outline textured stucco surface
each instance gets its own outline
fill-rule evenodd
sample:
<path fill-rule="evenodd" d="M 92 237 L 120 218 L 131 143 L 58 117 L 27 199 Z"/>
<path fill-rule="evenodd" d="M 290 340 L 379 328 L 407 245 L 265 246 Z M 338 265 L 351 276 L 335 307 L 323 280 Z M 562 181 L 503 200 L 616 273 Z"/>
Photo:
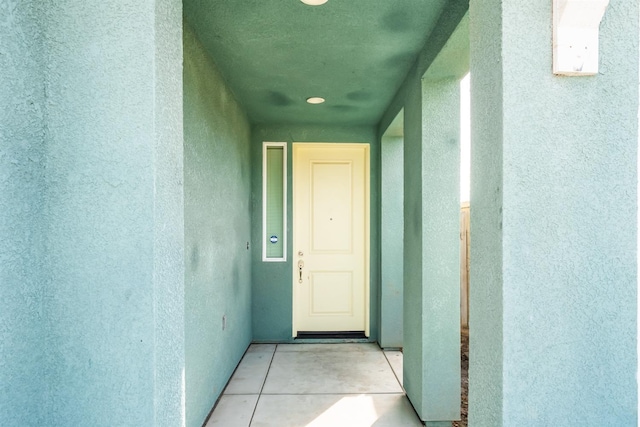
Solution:
<path fill-rule="evenodd" d="M 44 260 L 43 209 L 44 171 L 44 106 L 43 51 L 39 1 L 15 1 L 0 2 L 0 148 L 0 425 L 10 427 L 15 426 L 42 425 L 44 415 L 42 409 L 42 390 L 44 386 L 44 348 L 42 344 L 44 337 L 42 305 L 45 275 Z"/>
<path fill-rule="evenodd" d="M 460 178 L 460 92 L 459 77 L 434 82 L 424 81 L 422 88 L 423 115 L 422 176 L 422 319 L 423 323 L 422 338 L 422 361 L 424 373 L 423 394 L 423 418 L 434 421 L 460 419 L 460 227 L 459 223 L 460 207 L 459 198 Z"/>
<path fill-rule="evenodd" d="M 379 132 L 384 132 L 400 110 L 404 108 L 404 305 L 404 386 L 411 401 L 423 419 L 432 421 L 457 419 L 459 415 L 459 200 L 459 129 L 457 123 L 459 108 L 457 81 L 466 74 L 468 61 L 468 1 L 453 1 L 447 7 L 409 74 L 379 123 Z"/>
<path fill-rule="evenodd" d="M 453 58 L 450 68 L 460 73 L 457 77 L 462 77 L 466 71 L 459 65 L 459 61 L 466 62 L 465 53 L 469 49 L 464 37 L 454 38 L 462 44 L 458 46 L 449 42 L 458 28 L 465 26 L 460 24 L 468 10 L 469 0 L 458 0 L 449 2 L 407 76 L 383 115 L 378 125 L 378 140 L 381 140 L 383 134 L 404 107 L 404 254 L 403 275 L 404 279 L 403 298 L 404 303 L 403 318 L 404 386 L 412 403 L 422 417 L 425 413 L 423 406 L 424 387 L 430 387 L 425 382 L 426 377 L 422 360 L 424 346 L 438 345 L 430 341 L 423 342 L 423 314 L 422 283 L 423 279 L 422 260 L 422 213 L 423 209 L 422 200 L 423 185 L 422 172 L 422 77 L 437 59 L 438 76 L 455 76 L 454 72 L 448 73 L 446 63 Z M 449 47 L 444 57 L 439 55 L 448 42 Z M 452 51 L 457 53 L 453 55 L 448 55 Z"/>
<path fill-rule="evenodd" d="M 48 425 L 181 425 L 183 419 L 182 372 L 184 365 L 183 320 L 183 255 L 181 60 L 181 3 L 170 0 L 89 3 L 71 0 L 47 4 L 44 14 L 46 60 L 46 223 L 49 272 L 44 305 L 46 321 L 46 412 Z"/>
<path fill-rule="evenodd" d="M 253 340 L 260 341 L 287 342 L 292 341 L 292 252 L 292 187 L 291 182 L 292 166 L 291 142 L 319 142 L 370 143 L 371 184 L 371 217 L 370 299 L 371 303 L 370 320 L 371 340 L 376 341 L 378 336 L 379 260 L 379 211 L 378 182 L 379 148 L 375 141 L 375 130 L 370 127 L 339 127 L 300 125 L 274 125 L 270 126 L 254 126 L 252 130 L 251 162 L 252 167 L 252 240 L 254 248 L 252 255 L 252 296 Z M 264 142 L 288 142 L 288 217 L 287 221 L 288 245 L 287 262 L 262 262 L 261 246 L 262 220 L 262 146 Z"/>
<path fill-rule="evenodd" d="M 251 340 L 251 257 L 246 245 L 250 240 L 250 127 L 244 113 L 225 84 L 218 70 L 189 26 L 185 24 L 184 51 L 185 211 L 185 249 L 187 254 L 185 275 L 186 425 L 190 427 L 201 426 L 220 394 Z M 223 331 L 222 316 L 226 316 L 226 325 Z M 258 251 L 261 246 L 255 243 L 253 250 Z"/>
<path fill-rule="evenodd" d="M 403 160 L 403 152 L 404 138 L 396 136 L 384 136 L 381 141 L 381 240 L 381 264 L 380 315 L 380 346 L 384 348 L 401 348 L 403 344 L 403 248 L 404 226 L 403 203 L 404 197 Z"/>
<path fill-rule="evenodd" d="M 0 425 L 133 425 L 183 425 L 184 309 L 182 158 L 182 14 L 180 1 L 106 2 L 96 5 L 73 0 L 54 3 L 2 2 L 1 53 L 3 85 L 0 94 L 3 100 L 0 153 L 3 209 L 0 215 L 2 317 Z"/>
<path fill-rule="evenodd" d="M 184 395 L 185 338 L 184 300 L 185 242 L 183 169 L 184 165 L 183 142 L 184 138 L 182 101 L 183 97 L 182 68 L 183 57 L 182 28 L 182 0 L 154 0 L 154 7 L 154 127 L 154 191 L 153 195 L 154 217 L 154 254 L 153 275 L 154 297 L 154 426 L 182 426 L 185 420 Z"/>
<path fill-rule="evenodd" d="M 322 6 L 310 7 L 298 1 L 227 1 L 185 0 L 185 14 L 212 56 L 219 59 L 221 71 L 254 123 L 277 123 L 320 124 L 335 126 L 375 125 L 407 73 L 448 0 L 402 0 L 398 1 L 368 0 L 364 3 L 349 1 L 331 1 Z M 328 100 L 325 104 L 309 108 L 305 101 L 308 96 L 323 96 Z"/>
<path fill-rule="evenodd" d="M 636 281 L 638 98 L 638 2 L 612 1 L 602 22 L 600 37 L 600 74 L 592 77 L 556 77 L 551 74 L 551 5 L 518 0 L 510 2 L 488 0 L 474 2 L 471 18 L 474 52 L 471 68 L 473 129 L 471 290 L 470 425 L 538 425 L 633 426 L 637 424 L 636 341 L 637 285 Z M 490 355 L 498 362 L 486 365 Z"/>
<path fill-rule="evenodd" d="M 468 37 L 464 37 L 464 29 L 468 27 L 464 20 L 469 8 L 469 0 L 450 0 L 443 10 L 435 26 L 418 55 L 413 65 L 383 114 L 378 124 L 378 134 L 380 138 L 405 104 L 407 99 L 414 88 L 413 84 L 418 76 L 422 76 L 433 66 L 431 73 L 443 77 L 457 77 L 464 76 L 468 71 L 464 64 L 468 64 L 469 48 Z M 448 44 L 447 52 L 443 52 L 443 47 Z M 459 30 L 457 36 L 454 37 L 455 30 Z"/>
<path fill-rule="evenodd" d="M 470 49 L 469 32 L 469 15 L 467 12 L 461 19 L 453 32 L 434 60 L 430 63 L 423 76 L 425 80 L 434 81 L 451 78 L 459 78 L 469 72 Z M 457 13 L 450 18 L 455 22 L 454 17 L 458 18 L 461 11 L 457 10 Z"/>
<path fill-rule="evenodd" d="M 412 74 L 405 83 L 407 87 L 404 109 L 404 227 L 403 266 L 403 385 L 411 402 L 423 419 L 424 372 L 422 363 L 423 349 L 423 329 L 422 284 L 423 280 L 422 257 L 423 252 L 422 241 L 422 135 L 422 94 L 420 76 Z"/>
<path fill-rule="evenodd" d="M 454 420 L 459 418 L 460 375 L 459 352 L 459 128 L 459 91 L 458 78 L 424 83 L 415 75 L 413 88 L 407 91 L 405 114 L 404 184 L 405 188 L 404 213 L 404 386 L 412 403 L 423 420 L 430 421 Z"/>
<path fill-rule="evenodd" d="M 502 73 L 501 50 L 501 15 L 498 7 L 488 7 L 490 1 L 474 0 L 470 4 L 471 82 L 471 133 L 471 248 L 469 320 L 470 338 L 469 379 L 469 408 L 468 421 L 470 426 L 502 427 L 502 405 L 503 313 L 502 282 L 503 278 L 502 213 L 503 181 L 503 155 L 500 143 L 503 137 Z"/>

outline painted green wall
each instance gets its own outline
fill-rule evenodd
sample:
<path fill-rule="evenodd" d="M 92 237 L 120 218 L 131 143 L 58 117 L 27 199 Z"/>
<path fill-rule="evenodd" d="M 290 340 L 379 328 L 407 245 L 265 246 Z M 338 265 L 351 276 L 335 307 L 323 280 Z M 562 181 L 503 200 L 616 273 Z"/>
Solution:
<path fill-rule="evenodd" d="M 551 2 L 480 0 L 471 3 L 472 66 L 471 71 L 472 101 L 471 289 L 470 326 L 471 335 L 469 416 L 471 426 L 534 425 L 637 426 L 637 194 L 639 1 L 611 1 L 600 28 L 600 74 L 592 77 L 559 77 L 552 75 Z"/>
<path fill-rule="evenodd" d="M 46 350 L 44 400 L 45 425 L 143 426 L 182 425 L 182 380 L 184 360 L 182 157 L 181 1 L 166 0 L 85 2 L 76 0 L 47 3 L 43 10 L 46 94 L 46 180 L 45 207 L 48 272 L 43 308 L 46 330 L 43 344 Z"/>
<path fill-rule="evenodd" d="M 404 386 L 408 396 L 422 419 L 426 421 L 454 420 L 459 418 L 460 375 L 459 212 L 459 87 L 457 78 L 424 83 L 418 78 L 413 89 L 408 91 L 405 108 L 404 169 L 404 349 Z"/>
<path fill-rule="evenodd" d="M 405 118 L 404 145 L 404 239 L 403 280 L 404 284 L 403 339 L 403 385 L 414 407 L 422 418 L 423 394 L 422 386 L 425 381 L 425 373 L 422 366 L 422 332 L 423 328 L 422 285 L 423 278 L 422 263 L 422 185 L 422 94 L 420 77 L 412 78 L 413 87 L 409 89 L 404 108 Z"/>
<path fill-rule="evenodd" d="M 371 144 L 371 227 L 371 273 L 370 277 L 371 315 L 371 340 L 377 340 L 378 330 L 379 269 L 378 257 L 379 251 L 379 214 L 379 199 L 377 191 L 379 172 L 378 166 L 379 146 L 376 142 L 375 131 L 372 127 L 340 127 L 293 125 L 275 125 L 271 126 L 254 126 L 252 130 L 251 154 L 252 176 L 252 263 L 252 291 L 253 339 L 257 341 L 278 342 L 287 342 L 292 340 L 292 232 L 292 204 L 291 167 L 292 161 L 291 142 L 358 142 Z M 288 245 L 287 262 L 262 262 L 262 147 L 264 142 L 288 142 L 288 222 L 287 231 Z"/>
<path fill-rule="evenodd" d="M 246 116 L 223 81 L 217 68 L 187 23 L 185 23 L 184 38 L 184 123 L 185 249 L 186 253 L 185 286 L 186 426 L 193 427 L 201 425 L 216 401 L 251 340 L 251 259 L 247 244 L 250 240 L 250 129 Z M 223 315 L 227 320 L 223 331 Z"/>
<path fill-rule="evenodd" d="M 470 8 L 472 45 L 471 108 L 471 221 L 470 286 L 469 304 L 470 356 L 469 426 L 502 426 L 503 386 L 503 288 L 503 237 L 502 220 L 503 192 L 502 185 L 503 151 L 499 142 L 503 137 L 501 104 L 503 84 L 502 70 L 498 62 L 485 61 L 484 56 L 496 58 L 500 55 L 502 18 L 500 9 L 496 7 L 488 8 L 489 2 L 471 2 Z M 484 34 L 482 39 L 474 39 L 480 31 Z M 493 108 L 477 107 L 490 104 Z"/>
<path fill-rule="evenodd" d="M 42 391 L 45 387 L 43 301 L 46 272 L 44 261 L 44 222 L 43 213 L 44 179 L 44 83 L 43 71 L 44 55 L 39 1 L 16 1 L 0 2 L 0 101 L 0 196 L 0 426 L 41 426 L 44 420 Z"/>
<path fill-rule="evenodd" d="M 404 108 L 404 336 L 404 386 L 411 401 L 423 420 L 437 422 L 458 419 L 460 379 L 459 350 L 459 157 L 459 91 L 457 82 L 468 72 L 468 2 L 460 1 L 449 5 L 380 123 L 378 132 L 381 136 L 400 110 Z"/>
<path fill-rule="evenodd" d="M 380 307 L 380 346 L 384 348 L 401 348 L 403 344 L 403 269 L 404 215 L 403 211 L 404 193 L 403 164 L 404 140 L 403 136 L 384 136 L 381 141 L 381 260 L 380 264 L 381 274 Z"/>
<path fill-rule="evenodd" d="M 450 0 L 448 4 L 444 9 L 437 23 L 409 72 L 382 116 L 378 124 L 378 135 L 380 139 L 386 130 L 406 103 L 411 91 L 415 89 L 415 80 L 420 78 L 430 70 L 432 80 L 438 77 L 443 78 L 454 76 L 464 76 L 469 70 L 469 41 L 463 37 L 464 32 L 459 32 L 458 36 L 450 43 L 455 45 L 447 52 L 442 52 L 445 45 L 449 42 L 458 27 L 462 30 L 470 24 L 463 20 L 469 8 L 469 0 Z"/>
<path fill-rule="evenodd" d="M 430 81 L 425 77 L 422 87 L 423 107 L 422 186 L 422 228 L 423 236 L 422 273 L 423 283 L 422 298 L 423 310 L 422 351 L 421 358 L 425 374 L 423 388 L 423 414 L 427 420 L 457 420 L 460 415 L 460 215 L 460 77 Z M 442 52 L 448 51 L 448 44 Z"/>

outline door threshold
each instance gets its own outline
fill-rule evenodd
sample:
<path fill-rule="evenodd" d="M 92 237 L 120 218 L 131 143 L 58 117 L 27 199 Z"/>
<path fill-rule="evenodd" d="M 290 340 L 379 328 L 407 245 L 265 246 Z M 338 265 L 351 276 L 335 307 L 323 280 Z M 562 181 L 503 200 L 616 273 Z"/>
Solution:
<path fill-rule="evenodd" d="M 298 331 L 297 335 L 294 339 L 335 339 L 339 340 L 350 339 L 365 339 L 367 338 L 363 331 Z"/>

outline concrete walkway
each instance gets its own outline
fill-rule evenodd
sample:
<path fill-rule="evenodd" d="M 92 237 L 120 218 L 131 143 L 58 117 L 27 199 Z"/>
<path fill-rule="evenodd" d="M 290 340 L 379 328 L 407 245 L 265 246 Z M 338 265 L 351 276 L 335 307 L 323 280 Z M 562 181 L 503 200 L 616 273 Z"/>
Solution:
<path fill-rule="evenodd" d="M 412 427 L 422 425 L 402 389 L 402 353 L 397 351 L 384 352 L 375 344 L 255 344 L 251 345 L 226 388 L 206 426 L 211 427 Z"/>

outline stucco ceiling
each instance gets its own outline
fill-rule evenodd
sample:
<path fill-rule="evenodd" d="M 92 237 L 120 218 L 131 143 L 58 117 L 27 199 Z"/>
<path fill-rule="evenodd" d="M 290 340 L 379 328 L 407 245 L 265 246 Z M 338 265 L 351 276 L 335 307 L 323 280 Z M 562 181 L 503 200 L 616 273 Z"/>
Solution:
<path fill-rule="evenodd" d="M 252 121 L 258 123 L 348 124 L 353 125 L 376 124 L 396 92 L 436 23 L 448 0 L 330 0 L 322 6 L 308 6 L 297 0 L 184 0 L 184 17 L 195 31 Z M 326 103 L 319 105 L 308 105 L 305 99 L 312 96 L 326 97 Z"/>

